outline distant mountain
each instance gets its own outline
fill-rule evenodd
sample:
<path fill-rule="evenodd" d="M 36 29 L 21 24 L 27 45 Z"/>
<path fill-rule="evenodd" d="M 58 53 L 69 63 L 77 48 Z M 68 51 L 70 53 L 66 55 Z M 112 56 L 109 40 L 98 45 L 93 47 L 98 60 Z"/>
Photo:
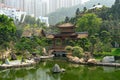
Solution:
<path fill-rule="evenodd" d="M 66 16 L 71 17 L 75 16 L 75 12 L 78 7 L 80 10 L 83 10 L 83 7 L 87 7 L 88 9 L 92 7 L 92 6 L 97 4 L 100 3 L 102 5 L 106 5 L 104 6 L 110 7 L 114 4 L 115 0 L 91 0 L 87 2 L 86 3 L 77 5 L 69 8 L 63 8 L 56 10 L 56 12 L 51 13 L 47 15 L 49 17 L 49 21 L 51 25 L 53 25 L 59 22 L 64 20 Z"/>

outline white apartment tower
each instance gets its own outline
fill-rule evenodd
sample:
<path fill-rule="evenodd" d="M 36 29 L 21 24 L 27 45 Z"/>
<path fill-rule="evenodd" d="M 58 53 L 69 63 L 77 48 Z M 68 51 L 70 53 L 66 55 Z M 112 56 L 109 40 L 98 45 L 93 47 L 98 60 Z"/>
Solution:
<path fill-rule="evenodd" d="M 53 12 L 58 9 L 60 8 L 64 8 L 62 7 L 66 8 L 76 5 L 82 3 L 81 0 L 4 0 L 4 3 L 8 6 L 12 8 L 12 7 L 15 8 L 19 9 L 23 11 L 27 12 L 27 14 L 35 14 L 33 15 L 37 17 L 40 16 L 44 16 L 49 13 Z"/>

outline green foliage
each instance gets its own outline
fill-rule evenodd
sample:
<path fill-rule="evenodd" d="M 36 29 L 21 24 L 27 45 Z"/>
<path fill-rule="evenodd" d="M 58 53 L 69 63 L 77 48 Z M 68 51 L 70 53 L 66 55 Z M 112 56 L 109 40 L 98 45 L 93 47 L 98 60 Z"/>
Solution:
<path fill-rule="evenodd" d="M 90 39 L 90 43 L 91 41 L 92 45 L 95 45 L 97 42 L 97 38 L 95 36 L 91 36 Z"/>
<path fill-rule="evenodd" d="M 69 17 L 67 15 L 64 22 L 67 23 L 69 22 Z"/>
<path fill-rule="evenodd" d="M 94 36 L 90 36 L 90 41 L 92 45 L 91 46 L 91 51 L 90 49 L 91 53 L 92 54 L 93 54 L 95 49 L 95 45 L 97 42 L 97 38 Z"/>
<path fill-rule="evenodd" d="M 33 38 L 24 38 L 24 37 L 20 39 L 21 40 L 17 42 L 15 46 L 16 50 L 19 52 L 27 50 L 27 51 L 31 52 L 35 52 L 39 53 L 43 51 L 41 51 L 43 46 L 44 47 L 45 47 L 49 44 L 45 43 L 47 42 L 46 38 L 41 37 L 43 38 L 41 38 L 33 36 Z"/>
<path fill-rule="evenodd" d="M 0 45 L 2 45 L 3 43 L 3 45 L 7 43 L 7 42 L 11 42 L 9 41 L 14 40 L 15 35 L 16 31 L 16 25 L 15 27 L 14 23 L 12 19 L 7 17 L 8 16 L 2 15 L 0 15 Z"/>
<path fill-rule="evenodd" d="M 104 52 L 111 52 L 112 47 L 111 43 L 107 43 L 103 45 L 102 48 Z"/>
<path fill-rule="evenodd" d="M 35 17 L 34 17 L 27 15 L 26 16 L 24 22 L 30 24 L 35 24 L 36 22 L 34 21 L 36 21 Z"/>
<path fill-rule="evenodd" d="M 100 34 L 101 41 L 104 43 L 110 42 L 111 41 L 111 37 L 110 33 L 106 31 L 102 31 Z"/>
<path fill-rule="evenodd" d="M 115 0 L 115 4 L 119 4 L 120 2 L 120 0 Z"/>
<path fill-rule="evenodd" d="M 96 45 L 95 43 L 95 48 L 94 53 L 97 54 L 102 53 L 104 51 L 102 47 L 104 46 L 102 42 L 101 41 L 97 41 Z"/>
<path fill-rule="evenodd" d="M 119 16 L 120 10 L 120 3 L 116 3 L 118 4 L 113 5 L 110 10 L 111 15 L 112 13 L 113 19 L 120 19 L 120 14 Z"/>
<path fill-rule="evenodd" d="M 113 5 L 115 0 L 89 0 L 89 1 L 83 4 L 79 4 L 75 6 L 73 6 L 69 8 L 63 8 L 59 9 L 54 12 L 47 15 L 49 18 L 50 24 L 53 25 L 57 24 L 59 22 L 64 21 L 64 20 L 66 16 L 70 17 L 74 17 L 76 14 L 76 10 L 79 8 L 80 11 L 82 11 L 84 7 L 88 8 L 88 9 L 92 7 L 92 5 L 99 3 L 101 3 L 101 5 L 106 5 L 104 6 L 111 7 Z M 100 15 L 103 16 L 105 15 Z"/>
<path fill-rule="evenodd" d="M 101 22 L 102 24 L 102 19 L 97 17 L 97 15 L 90 13 L 88 14 L 84 14 L 81 19 L 80 17 L 77 22 L 77 26 L 78 26 L 76 30 L 79 31 L 88 31 L 90 35 L 91 35 L 98 32 L 100 28 Z"/>
<path fill-rule="evenodd" d="M 85 6 L 83 9 L 83 12 L 86 12 L 87 8 Z"/>
<path fill-rule="evenodd" d="M 73 47 L 73 56 L 82 57 L 83 53 L 83 49 L 81 47 L 77 46 Z"/>
<path fill-rule="evenodd" d="M 80 13 L 80 9 L 78 7 L 76 11 L 76 15 L 77 17 Z"/>
<path fill-rule="evenodd" d="M 73 50 L 72 46 L 66 46 L 65 49 L 67 52 L 71 52 Z"/>
<path fill-rule="evenodd" d="M 120 48 L 115 48 L 114 50 L 113 48 L 112 54 L 116 55 L 120 55 Z"/>
<path fill-rule="evenodd" d="M 76 40 L 72 40 L 68 41 L 67 45 L 76 46 L 82 47 L 84 49 L 82 50 L 89 51 L 90 45 L 90 40 L 89 42 L 88 38 L 81 38 L 83 39 Z"/>
<path fill-rule="evenodd" d="M 39 28 L 46 29 L 46 27 L 45 23 L 42 23 L 38 17 L 37 21 L 36 18 L 28 15 L 26 15 L 24 22 L 26 25 L 30 25 L 30 27 L 35 28 Z"/>

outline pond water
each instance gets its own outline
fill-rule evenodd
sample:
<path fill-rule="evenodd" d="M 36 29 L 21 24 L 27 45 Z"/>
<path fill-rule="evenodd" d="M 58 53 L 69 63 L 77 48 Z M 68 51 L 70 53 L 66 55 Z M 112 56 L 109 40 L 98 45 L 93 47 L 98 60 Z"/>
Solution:
<path fill-rule="evenodd" d="M 51 60 L 51 61 L 42 62 L 38 65 L 32 68 L 17 69 L 1 70 L 0 71 L 0 80 L 120 80 L 120 70 L 119 68 L 109 67 L 100 67 L 90 66 L 78 65 L 66 62 L 67 61 L 55 60 L 56 61 Z M 66 70 L 66 72 L 54 74 L 51 71 L 52 68 L 56 63 L 60 65 L 61 68 L 65 68 Z"/>

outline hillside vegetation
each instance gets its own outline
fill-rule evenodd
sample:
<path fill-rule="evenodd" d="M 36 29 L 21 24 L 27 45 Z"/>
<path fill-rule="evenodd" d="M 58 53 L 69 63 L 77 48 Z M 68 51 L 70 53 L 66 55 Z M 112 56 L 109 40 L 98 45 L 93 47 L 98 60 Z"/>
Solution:
<path fill-rule="evenodd" d="M 102 5 L 104 5 L 108 7 L 111 7 L 114 3 L 115 0 L 91 0 L 85 3 L 86 4 L 81 4 L 68 8 L 63 8 L 59 9 L 56 11 L 47 15 L 49 17 L 49 21 L 51 25 L 53 25 L 59 22 L 64 20 L 66 16 L 71 17 L 75 16 L 75 12 L 78 7 L 82 12 L 84 7 L 85 7 L 89 9 L 90 8 L 94 5 L 98 4 L 99 3 Z"/>

